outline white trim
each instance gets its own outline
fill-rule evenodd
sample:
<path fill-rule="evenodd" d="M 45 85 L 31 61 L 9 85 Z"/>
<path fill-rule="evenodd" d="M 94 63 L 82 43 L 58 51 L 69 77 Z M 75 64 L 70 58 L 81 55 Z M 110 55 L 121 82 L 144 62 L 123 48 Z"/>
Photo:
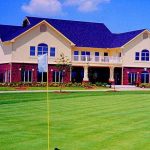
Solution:
<path fill-rule="evenodd" d="M 122 46 L 120 47 L 123 48 L 127 45 L 138 37 L 146 31 L 149 33 L 150 33 L 150 31 L 146 29 L 144 31 L 140 33 L 129 41 Z"/>
<path fill-rule="evenodd" d="M 15 42 L 16 39 L 25 34 L 34 28 L 42 24 L 43 23 L 44 23 L 54 30 L 55 31 L 64 38 L 73 46 L 75 46 L 75 44 L 66 37 L 64 35 L 51 25 L 45 20 L 42 21 L 30 28 L 24 32 L 20 34 L 11 40 L 10 41 L 10 42 Z M 9 41 L 5 41 L 5 42 L 9 42 Z"/>

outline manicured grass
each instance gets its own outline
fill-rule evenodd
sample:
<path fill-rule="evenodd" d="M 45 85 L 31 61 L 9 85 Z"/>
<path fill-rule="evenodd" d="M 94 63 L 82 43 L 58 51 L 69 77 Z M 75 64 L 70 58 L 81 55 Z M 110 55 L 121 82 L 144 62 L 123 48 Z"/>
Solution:
<path fill-rule="evenodd" d="M 50 133 L 51 141 L 50 145 L 52 150 L 57 147 L 61 150 L 149 150 L 150 146 L 150 92 L 85 92 L 81 93 L 71 93 L 61 94 L 51 93 L 49 94 L 51 115 L 50 120 L 51 128 Z M 47 122 L 46 99 L 46 93 L 24 93 L 18 94 L 0 94 L 0 150 L 47 150 Z"/>

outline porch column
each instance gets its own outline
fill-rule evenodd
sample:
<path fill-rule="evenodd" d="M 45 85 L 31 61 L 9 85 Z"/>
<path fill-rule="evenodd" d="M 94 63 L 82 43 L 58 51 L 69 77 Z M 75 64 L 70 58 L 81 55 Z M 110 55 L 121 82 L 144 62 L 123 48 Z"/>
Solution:
<path fill-rule="evenodd" d="M 86 66 L 88 65 L 84 66 L 84 75 L 83 82 L 89 82 L 88 73 L 88 66 Z"/>
<path fill-rule="evenodd" d="M 110 68 L 110 76 L 109 80 L 110 82 L 114 82 L 114 67 L 112 66 L 108 68 Z"/>

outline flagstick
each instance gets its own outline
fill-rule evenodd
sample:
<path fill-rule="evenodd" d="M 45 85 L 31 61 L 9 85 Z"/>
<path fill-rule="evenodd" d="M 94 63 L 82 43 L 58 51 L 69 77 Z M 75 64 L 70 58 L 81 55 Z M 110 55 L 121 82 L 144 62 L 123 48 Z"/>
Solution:
<path fill-rule="evenodd" d="M 50 150 L 50 117 L 49 119 L 50 115 L 50 110 L 49 106 L 50 108 L 49 103 L 48 89 L 48 73 L 49 75 L 48 70 L 48 54 L 47 56 L 47 87 L 46 85 L 47 89 L 46 87 L 47 91 L 47 119 L 48 123 L 47 121 L 48 125 L 47 123 L 48 127 L 48 150 Z"/>

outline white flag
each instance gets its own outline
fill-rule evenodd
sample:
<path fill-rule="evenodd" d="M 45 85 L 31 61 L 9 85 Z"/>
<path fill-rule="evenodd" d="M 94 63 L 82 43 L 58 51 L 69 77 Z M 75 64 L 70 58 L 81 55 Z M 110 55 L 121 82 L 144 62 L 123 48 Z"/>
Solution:
<path fill-rule="evenodd" d="M 47 72 L 48 70 L 48 60 L 47 56 L 48 58 L 47 54 L 43 54 L 43 55 L 38 56 L 38 71 L 41 72 Z"/>

